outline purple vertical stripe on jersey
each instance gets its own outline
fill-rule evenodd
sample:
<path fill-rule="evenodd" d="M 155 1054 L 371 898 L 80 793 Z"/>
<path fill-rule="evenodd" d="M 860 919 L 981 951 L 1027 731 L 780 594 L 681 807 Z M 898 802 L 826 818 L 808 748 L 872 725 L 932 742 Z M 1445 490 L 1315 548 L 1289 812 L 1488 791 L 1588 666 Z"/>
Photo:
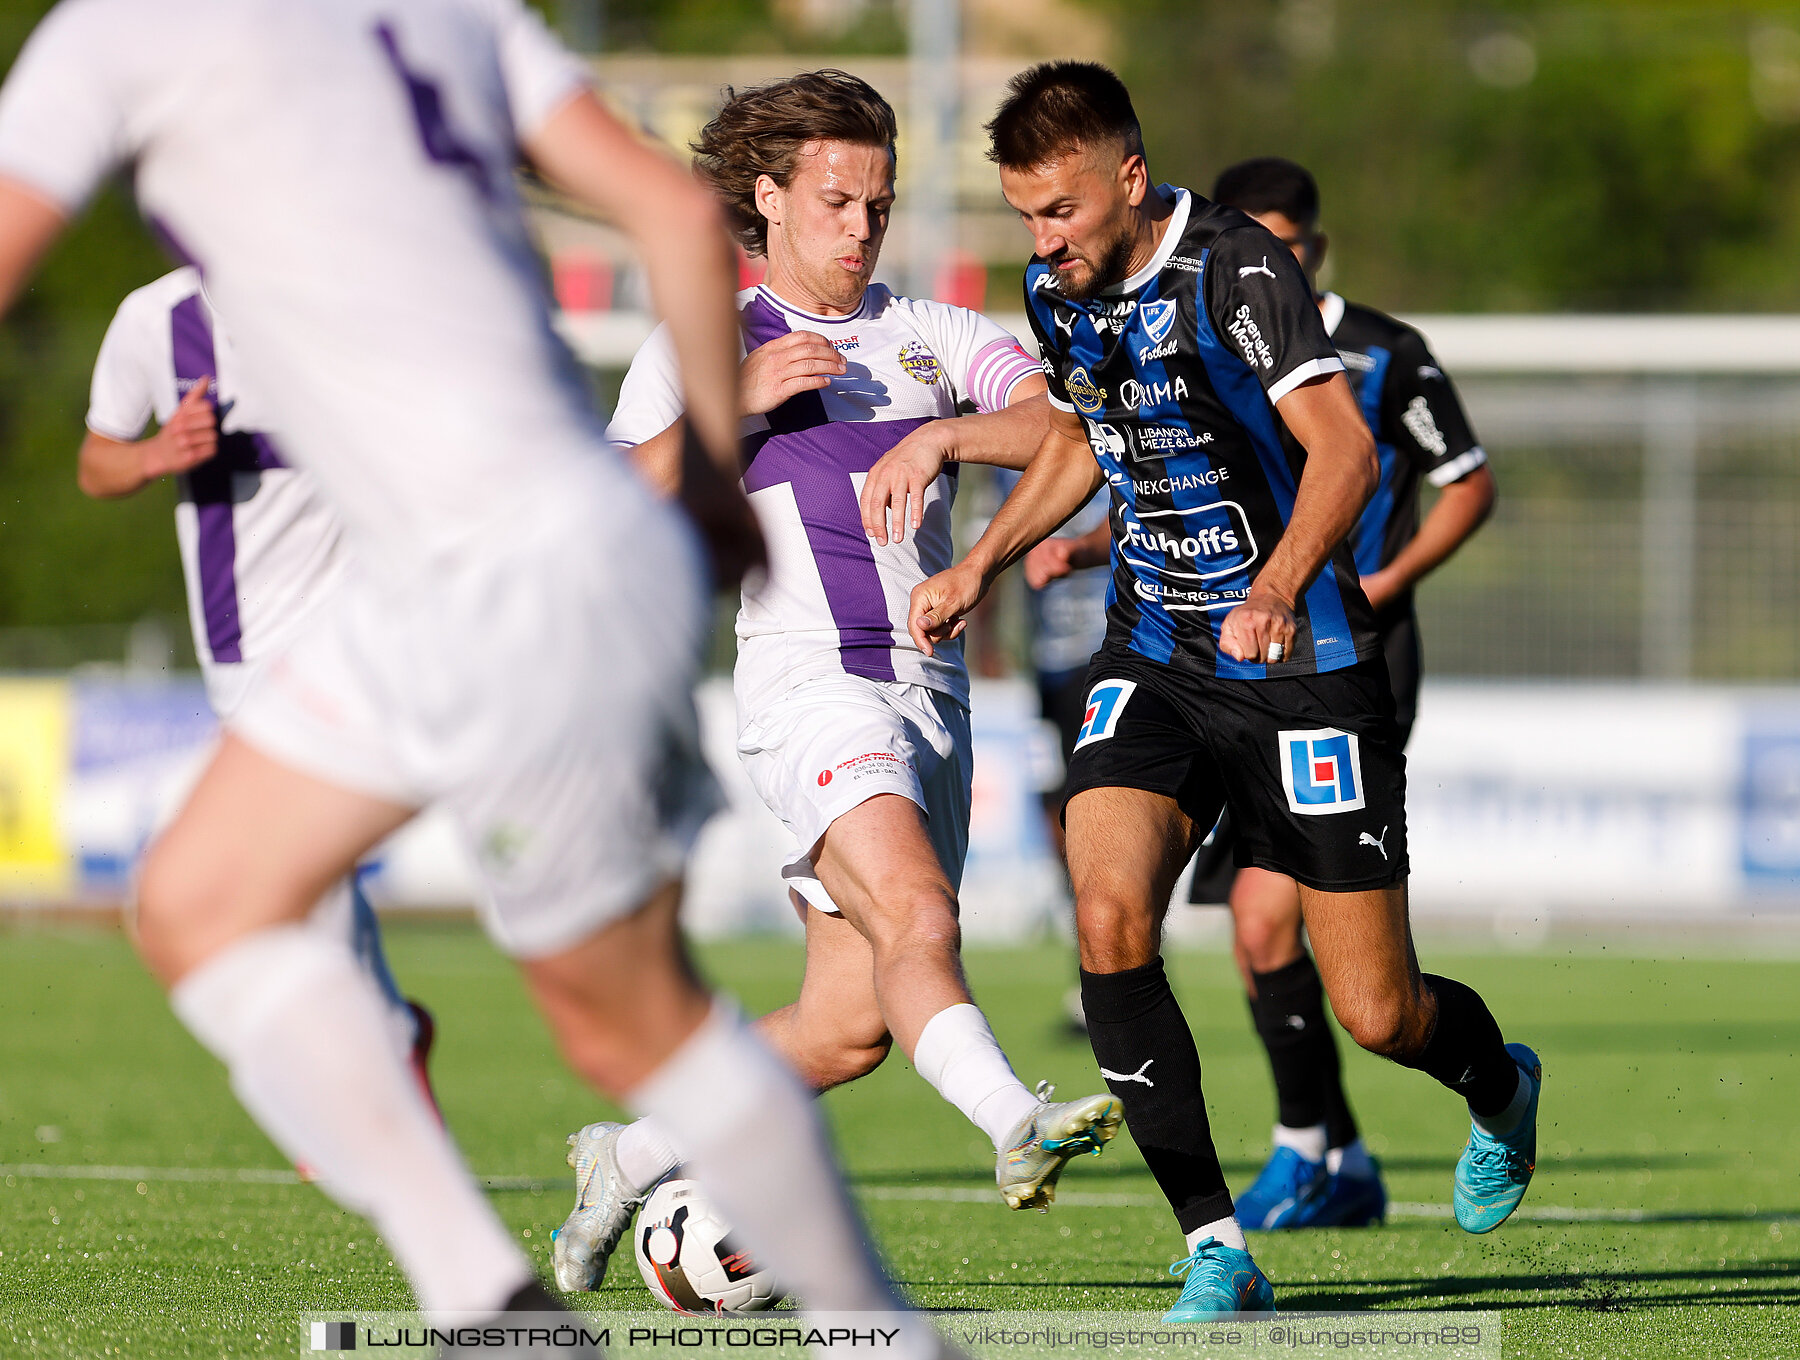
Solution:
<path fill-rule="evenodd" d="M 197 563 L 202 611 L 212 661 L 223 663 L 242 662 L 241 631 L 235 573 L 235 536 L 230 466 L 217 457 L 187 473 L 186 482 L 196 510 L 198 532 Z M 171 312 L 172 353 L 176 377 L 190 385 L 217 374 L 212 329 L 199 295 L 184 298 Z"/>
<path fill-rule="evenodd" d="M 863 530 L 853 474 L 868 471 L 881 456 L 929 418 L 879 422 L 830 422 L 818 392 L 798 393 L 768 415 L 770 430 L 746 441 L 745 487 L 752 492 L 782 483 L 790 484 L 840 640 L 840 657 L 847 673 L 890 682 L 897 678 L 891 653 L 896 641 L 871 542 Z M 790 332 L 787 320 L 759 296 L 743 310 L 743 326 L 750 349 Z"/>

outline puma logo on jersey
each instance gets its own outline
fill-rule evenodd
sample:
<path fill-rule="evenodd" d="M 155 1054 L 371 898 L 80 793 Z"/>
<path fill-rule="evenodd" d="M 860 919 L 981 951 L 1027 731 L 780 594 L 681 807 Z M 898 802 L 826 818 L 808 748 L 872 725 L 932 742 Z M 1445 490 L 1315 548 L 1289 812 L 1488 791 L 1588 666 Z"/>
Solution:
<path fill-rule="evenodd" d="M 1388 860 L 1384 843 L 1390 827 L 1384 825 L 1379 839 L 1366 832 L 1360 833 L 1358 847 L 1365 845 L 1375 848 L 1380 852 L 1384 860 Z"/>
<path fill-rule="evenodd" d="M 1273 279 L 1277 277 L 1267 266 L 1267 256 L 1265 255 L 1261 264 L 1257 266 L 1245 266 L 1239 268 L 1238 273 L 1240 279 L 1253 274 L 1263 274 Z"/>
<path fill-rule="evenodd" d="M 1153 1064 L 1154 1059 L 1147 1060 L 1134 1074 L 1123 1074 L 1117 1073 L 1103 1067 L 1100 1068 L 1101 1075 L 1109 1080 L 1121 1082 L 1140 1082 L 1150 1088 L 1154 1088 L 1155 1083 L 1145 1075 L 1148 1068 Z"/>
<path fill-rule="evenodd" d="M 1072 337 L 1072 330 L 1075 317 L 1058 312 L 1053 314 L 1053 321 L 1056 327 L 1067 337 Z"/>

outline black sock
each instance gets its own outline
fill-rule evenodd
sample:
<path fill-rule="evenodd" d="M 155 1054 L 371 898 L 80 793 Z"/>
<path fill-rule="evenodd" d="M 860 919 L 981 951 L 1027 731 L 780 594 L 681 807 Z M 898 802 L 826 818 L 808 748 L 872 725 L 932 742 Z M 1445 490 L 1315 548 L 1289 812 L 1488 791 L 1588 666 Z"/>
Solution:
<path fill-rule="evenodd" d="M 1257 994 L 1250 1004 L 1253 1023 L 1267 1051 L 1276 1087 L 1279 1122 L 1292 1129 L 1326 1125 L 1328 1147 L 1343 1147 L 1356 1138 L 1357 1128 L 1342 1087 L 1338 1049 L 1326 1017 L 1322 987 L 1313 960 L 1305 951 L 1295 962 L 1267 973 L 1253 973 Z"/>
<path fill-rule="evenodd" d="M 1113 1094 L 1123 1101 L 1128 1128 L 1185 1234 L 1232 1214 L 1232 1201 L 1214 1148 L 1202 1090 L 1200 1060 L 1189 1028 L 1170 988 L 1161 958 L 1120 973 L 1079 973 L 1091 1047 Z"/>
<path fill-rule="evenodd" d="M 1519 1067 L 1505 1049 L 1501 1031 L 1481 997 L 1469 987 L 1451 979 L 1427 974 L 1423 979 L 1438 1001 L 1438 1016 L 1434 1030 L 1419 1055 L 1401 1064 L 1427 1073 L 1465 1098 L 1474 1114 L 1486 1116 L 1500 1113 L 1510 1104 L 1518 1089 Z"/>

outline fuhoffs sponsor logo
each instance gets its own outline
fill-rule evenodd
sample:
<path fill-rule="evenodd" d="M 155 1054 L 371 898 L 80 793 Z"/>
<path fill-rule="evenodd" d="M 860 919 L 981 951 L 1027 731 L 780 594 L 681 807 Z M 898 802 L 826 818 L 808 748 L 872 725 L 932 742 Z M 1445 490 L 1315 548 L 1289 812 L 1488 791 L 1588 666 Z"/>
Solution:
<path fill-rule="evenodd" d="M 1234 553 L 1241 547 L 1238 535 L 1229 527 L 1211 525 L 1178 537 L 1167 532 L 1138 525 L 1127 524 L 1127 540 L 1131 545 L 1180 560 L 1198 561 L 1225 553 Z"/>

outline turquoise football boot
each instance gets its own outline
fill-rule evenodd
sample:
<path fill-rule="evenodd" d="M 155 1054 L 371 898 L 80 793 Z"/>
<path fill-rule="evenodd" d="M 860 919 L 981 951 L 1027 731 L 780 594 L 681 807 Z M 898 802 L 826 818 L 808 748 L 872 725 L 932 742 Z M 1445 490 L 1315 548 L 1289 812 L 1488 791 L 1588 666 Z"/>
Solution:
<path fill-rule="evenodd" d="M 1536 1054 L 1523 1044 L 1506 1044 L 1506 1049 L 1532 1084 L 1526 1116 L 1512 1133 L 1499 1138 L 1488 1134 L 1472 1123 L 1470 1137 L 1455 1169 L 1453 1202 L 1457 1223 L 1467 1232 L 1480 1235 L 1498 1228 L 1519 1206 L 1535 1170 L 1537 1120 L 1542 1080 L 1541 1064 Z"/>
<path fill-rule="evenodd" d="M 1187 1276 L 1180 1296 L 1162 1320 L 1166 1323 L 1197 1322 L 1223 1315 L 1243 1313 L 1274 1313 L 1275 1303 L 1272 1286 L 1250 1255 L 1207 1238 L 1197 1245 L 1191 1255 L 1170 1265 L 1169 1274 Z"/>

